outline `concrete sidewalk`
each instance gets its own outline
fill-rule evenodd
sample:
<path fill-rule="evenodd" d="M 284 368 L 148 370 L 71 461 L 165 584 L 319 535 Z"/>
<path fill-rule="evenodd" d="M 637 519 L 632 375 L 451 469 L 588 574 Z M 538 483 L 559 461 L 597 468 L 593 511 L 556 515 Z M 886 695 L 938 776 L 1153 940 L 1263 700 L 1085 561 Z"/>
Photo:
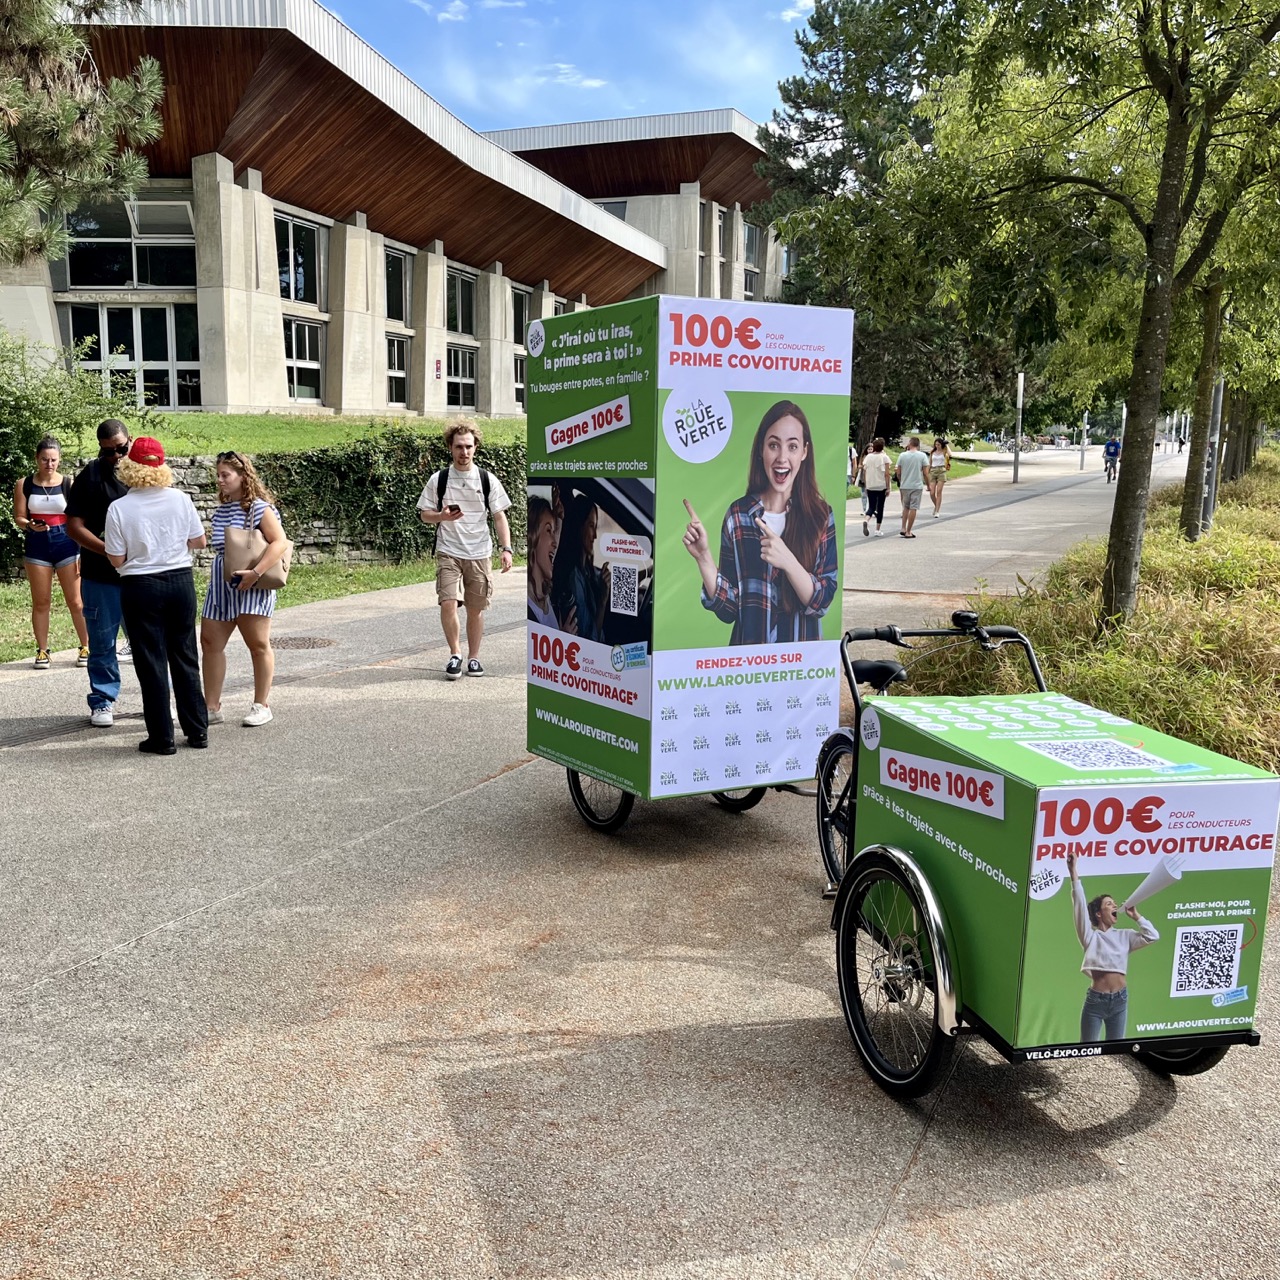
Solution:
<path fill-rule="evenodd" d="M 84 721 L 84 672 L 0 667 L 4 895 L 0 899 L 0 1115 L 0 1277 L 368 1277 L 711 1278 L 1070 1277 L 1077 1280 L 1274 1277 L 1280 1222 L 1274 1155 L 1280 1127 L 1280 1058 L 1268 1023 L 1261 1050 L 1234 1050 L 1215 1072 L 1173 1084 L 1123 1059 L 1013 1067 L 966 1040 L 946 1085 L 917 1105 L 892 1104 L 863 1074 L 840 1015 L 810 800 L 774 793 L 746 816 L 725 815 L 704 797 L 640 805 L 616 837 L 595 837 L 574 815 L 561 770 L 524 752 L 524 577 L 501 578 L 483 656 L 490 676 L 448 683 L 430 586 L 281 610 L 276 722 L 260 730 L 215 726 L 210 750 L 161 759 L 139 756 L 140 718 L 95 731 Z M 1045 469 L 1041 494 L 1011 503 L 995 478 L 956 482 L 941 518 L 912 543 L 852 537 L 848 568 L 888 594 L 846 591 L 846 616 L 920 604 L 911 579 L 959 588 L 1017 556 L 1015 518 L 1044 534 L 1033 558 L 1103 518 L 1109 491 Z M 248 663 L 234 645 L 226 706 L 248 705 Z M 1276 980 L 1276 930 L 1270 931 L 1265 971 Z"/>

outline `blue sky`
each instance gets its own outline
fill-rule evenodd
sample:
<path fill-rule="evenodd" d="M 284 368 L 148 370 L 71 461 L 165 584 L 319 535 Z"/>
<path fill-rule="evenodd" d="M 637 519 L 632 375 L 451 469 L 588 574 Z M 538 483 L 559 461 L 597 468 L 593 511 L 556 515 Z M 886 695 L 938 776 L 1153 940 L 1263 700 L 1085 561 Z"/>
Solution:
<path fill-rule="evenodd" d="M 484 130 L 622 116 L 734 107 L 762 124 L 778 103 L 777 82 L 801 69 L 793 35 L 813 9 L 813 0 L 652 0 L 644 5 L 620 0 L 327 0 L 328 6 L 357 33 L 472 128 Z"/>

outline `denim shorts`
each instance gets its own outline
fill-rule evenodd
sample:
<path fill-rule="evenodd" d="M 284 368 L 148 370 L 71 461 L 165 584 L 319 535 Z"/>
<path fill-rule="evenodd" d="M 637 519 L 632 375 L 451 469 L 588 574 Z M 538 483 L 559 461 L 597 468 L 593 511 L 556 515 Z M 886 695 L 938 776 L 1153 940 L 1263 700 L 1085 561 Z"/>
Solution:
<path fill-rule="evenodd" d="M 29 530 L 25 531 L 24 562 L 42 567 L 60 568 L 77 560 L 80 553 L 80 546 L 71 539 L 63 525 L 55 525 L 44 531 Z"/>

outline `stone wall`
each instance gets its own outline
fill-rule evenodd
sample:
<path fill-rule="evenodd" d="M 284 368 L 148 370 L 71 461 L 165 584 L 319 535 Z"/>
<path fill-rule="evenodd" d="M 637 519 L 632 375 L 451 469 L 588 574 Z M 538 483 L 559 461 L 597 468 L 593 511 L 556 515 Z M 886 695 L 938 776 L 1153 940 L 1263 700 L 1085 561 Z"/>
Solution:
<path fill-rule="evenodd" d="M 303 528 L 295 528 L 285 519 L 285 533 L 295 542 L 294 563 L 306 564 L 329 560 L 348 562 L 387 563 L 387 557 L 377 549 L 372 540 L 360 541 L 340 537 L 337 527 L 323 520 L 311 521 Z M 203 522 L 208 525 L 214 508 L 218 505 L 215 474 L 215 458 L 211 456 L 169 456 L 167 461 L 174 475 L 174 486 L 190 495 Z M 211 562 L 213 553 L 206 549 L 195 553 L 196 564 L 205 567 Z"/>

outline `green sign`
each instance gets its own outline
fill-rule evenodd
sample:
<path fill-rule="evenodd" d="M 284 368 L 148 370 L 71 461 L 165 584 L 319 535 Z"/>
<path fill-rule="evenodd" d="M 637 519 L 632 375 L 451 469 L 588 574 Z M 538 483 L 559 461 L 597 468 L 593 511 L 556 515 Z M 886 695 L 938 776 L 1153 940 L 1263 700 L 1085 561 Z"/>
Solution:
<path fill-rule="evenodd" d="M 883 698 L 871 700 L 861 723 L 856 844 L 892 844 L 914 854 L 944 905 L 956 943 L 962 1002 L 1016 1050 L 1074 1045 L 1082 1056 L 1104 1042 L 1246 1030 L 1253 1026 L 1280 797 L 1280 781 L 1265 773 L 1055 694 L 982 698 Z"/>
<path fill-rule="evenodd" d="M 852 314 L 823 309 L 660 297 L 533 322 L 529 332 L 529 749 L 647 797 L 767 785 L 813 777 L 818 749 L 838 720 L 840 607 Z"/>

